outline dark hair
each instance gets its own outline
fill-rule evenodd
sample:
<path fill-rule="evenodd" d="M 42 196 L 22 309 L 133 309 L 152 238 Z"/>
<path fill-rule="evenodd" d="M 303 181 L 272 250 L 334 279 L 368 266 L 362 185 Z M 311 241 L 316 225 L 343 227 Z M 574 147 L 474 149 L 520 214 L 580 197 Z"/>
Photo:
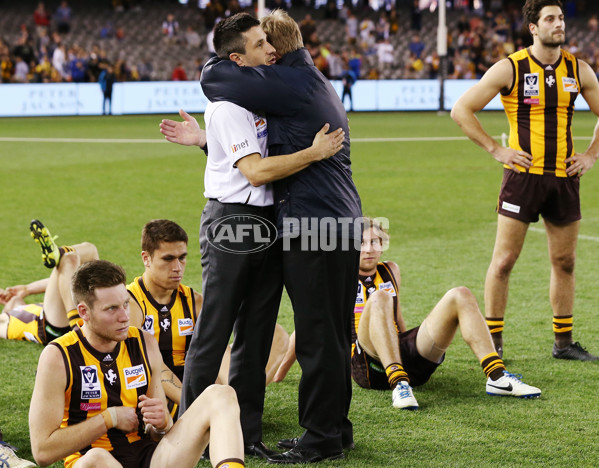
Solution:
<path fill-rule="evenodd" d="M 122 267 L 105 260 L 93 260 L 82 265 L 76 270 L 73 276 L 71 284 L 73 297 L 76 304 L 83 302 L 88 306 L 92 307 L 95 300 L 95 291 L 99 288 L 108 288 L 121 284 L 126 285 L 126 274 Z"/>
<path fill-rule="evenodd" d="M 246 41 L 242 34 L 256 26 L 260 26 L 260 22 L 248 13 L 238 13 L 219 22 L 215 27 L 213 41 L 216 53 L 221 58 L 228 59 L 231 53 L 238 53 L 242 54 L 246 53 L 245 46 Z"/>
<path fill-rule="evenodd" d="M 147 252 L 151 255 L 159 248 L 161 242 L 180 242 L 188 243 L 188 236 L 184 229 L 174 222 L 166 219 L 157 219 L 147 223 L 142 230 L 141 245 L 142 250 Z"/>
<path fill-rule="evenodd" d="M 561 0 L 527 0 L 522 10 L 522 12 L 525 24 L 528 27 L 529 24 L 537 24 L 539 20 L 540 16 L 540 12 L 544 7 L 549 6 L 558 6 L 563 12 L 563 6 Z"/>

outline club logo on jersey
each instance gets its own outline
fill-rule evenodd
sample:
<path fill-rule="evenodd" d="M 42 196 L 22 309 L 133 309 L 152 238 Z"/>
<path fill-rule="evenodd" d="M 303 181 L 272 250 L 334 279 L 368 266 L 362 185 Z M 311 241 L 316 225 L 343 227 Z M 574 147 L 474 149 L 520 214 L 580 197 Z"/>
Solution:
<path fill-rule="evenodd" d="M 101 409 L 101 404 L 100 402 L 94 403 L 89 403 L 81 402 L 80 405 L 80 410 L 85 412 L 92 411 L 100 411 Z"/>
<path fill-rule="evenodd" d="M 528 73 L 524 75 L 524 88 L 523 92 L 525 97 L 539 96 L 539 80 L 538 73 Z"/>
<path fill-rule="evenodd" d="M 150 315 L 149 315 L 145 317 L 145 319 L 144 323 L 142 327 L 143 330 L 152 332 L 154 327 L 154 317 Z"/>
<path fill-rule="evenodd" d="M 160 323 L 160 325 L 165 333 L 166 332 L 170 327 L 170 322 L 168 318 L 164 318 Z"/>
<path fill-rule="evenodd" d="M 575 78 L 566 77 L 562 77 L 563 90 L 566 92 L 578 92 L 578 88 L 577 83 Z"/>
<path fill-rule="evenodd" d="M 188 336 L 193 334 L 193 326 L 194 328 L 193 320 L 190 318 L 184 318 L 182 319 L 178 319 L 178 327 L 179 335 L 182 336 Z"/>
<path fill-rule="evenodd" d="M 547 84 L 550 88 L 554 85 L 556 81 L 553 75 L 549 75 L 545 80 Z"/>
<path fill-rule="evenodd" d="M 145 369 L 142 364 L 135 366 L 122 369 L 124 374 L 126 387 L 128 389 L 133 389 L 145 386 L 148 382 Z"/>
<path fill-rule="evenodd" d="M 81 376 L 81 400 L 100 399 L 102 396 L 102 392 L 100 383 L 98 377 L 98 371 L 96 365 L 91 365 L 87 366 L 80 366 Z"/>
<path fill-rule="evenodd" d="M 112 387 L 118 376 L 117 375 L 111 368 L 106 375 L 105 373 L 105 378 L 106 378 Z"/>
<path fill-rule="evenodd" d="M 394 288 L 393 283 L 390 281 L 387 282 L 379 284 L 379 290 L 381 290 L 385 291 L 393 296 L 396 296 L 396 292 Z"/>

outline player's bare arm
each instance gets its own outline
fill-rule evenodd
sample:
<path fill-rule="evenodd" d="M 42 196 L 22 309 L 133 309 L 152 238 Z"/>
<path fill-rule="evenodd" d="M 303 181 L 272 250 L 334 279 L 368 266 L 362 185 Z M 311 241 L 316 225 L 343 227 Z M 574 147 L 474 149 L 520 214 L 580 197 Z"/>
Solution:
<path fill-rule="evenodd" d="M 577 153 L 564 161 L 567 163 L 573 163 L 567 168 L 566 173 L 570 176 L 577 174 L 580 177 L 592 168 L 599 155 L 599 121 L 598 121 L 590 144 L 584 153 Z M 594 71 L 586 62 L 579 60 L 579 73 L 581 84 L 581 93 L 588 104 L 592 112 L 599 117 L 599 84 Z"/>
<path fill-rule="evenodd" d="M 66 371 L 62 355 L 56 346 L 49 345 L 43 350 L 39 360 L 35 384 L 30 405 L 29 420 L 32 453 L 38 464 L 45 466 L 55 462 L 86 447 L 108 431 L 103 415 L 99 414 L 82 422 L 72 426 L 60 428 L 63 416 L 65 400 L 64 390 L 66 386 Z M 136 429 L 138 424 L 135 408 L 116 407 L 118 424 L 117 428 L 125 432 L 130 432 Z"/>
<path fill-rule="evenodd" d="M 257 187 L 289 176 L 305 168 L 314 162 L 331 157 L 342 149 L 345 133 L 341 128 L 328 133 L 330 125 L 327 122 L 315 136 L 312 146 L 292 154 L 274 157 L 262 158 L 259 153 L 254 153 L 243 158 L 236 162 L 238 168 L 253 186 Z"/>
<path fill-rule="evenodd" d="M 525 152 L 503 147 L 485 131 L 475 114 L 484 108 L 498 93 L 511 87 L 513 82 L 513 70 L 511 62 L 506 58 L 491 67 L 479 81 L 462 95 L 452 108 L 451 116 L 469 138 L 479 146 L 491 154 L 498 161 L 509 166 L 513 171 L 520 172 L 516 164 L 526 169 L 532 166 L 532 156 Z"/>

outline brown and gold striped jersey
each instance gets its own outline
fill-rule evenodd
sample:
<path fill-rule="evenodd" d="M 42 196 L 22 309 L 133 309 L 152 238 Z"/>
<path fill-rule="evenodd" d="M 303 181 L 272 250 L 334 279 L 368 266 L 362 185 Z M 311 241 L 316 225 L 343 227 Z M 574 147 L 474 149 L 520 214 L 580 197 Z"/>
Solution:
<path fill-rule="evenodd" d="M 142 329 L 153 334 L 158 342 L 163 361 L 178 378 L 182 380 L 186 353 L 190 343 L 197 316 L 194 293 L 192 288 L 180 284 L 177 290 L 173 292 L 169 304 L 159 304 L 152 296 L 144 284 L 143 277 L 138 277 L 127 287 L 130 294 L 139 305 L 142 311 L 144 320 Z"/>
<path fill-rule="evenodd" d="M 352 330 L 352 357 L 354 352 L 355 344 L 357 340 L 360 319 L 369 296 L 377 290 L 384 290 L 392 295 L 394 311 L 397 310 L 398 300 L 398 289 L 396 280 L 389 266 L 384 262 L 378 262 L 377 267 L 376 274 L 369 276 L 359 276 L 357 293 L 354 310 L 354 318 Z"/>
<path fill-rule="evenodd" d="M 63 420 L 61 424 L 62 428 L 75 425 L 99 414 L 109 407 L 122 406 L 137 408 L 139 396 L 147 393 L 151 380 L 151 369 L 145 342 L 141 331 L 134 327 L 129 327 L 128 336 L 123 342 L 119 342 L 113 351 L 108 353 L 99 352 L 91 346 L 79 328 L 66 334 L 50 343 L 59 349 L 63 357 L 67 374 L 67 383 L 65 391 L 65 403 Z M 130 444 L 142 438 L 144 425 L 139 412 L 140 430 L 126 434 L 114 427 L 86 448 L 65 458 L 65 466 L 70 466 L 91 448 L 98 447 L 111 451 L 127 450 Z"/>
<path fill-rule="evenodd" d="M 562 49 L 560 57 L 555 64 L 542 64 L 531 54 L 530 49 L 523 49 L 508 56 L 513 68 L 513 83 L 511 89 L 502 94 L 501 98 L 510 126 L 509 146 L 514 149 L 526 151 L 533 156 L 532 166 L 528 172 L 535 174 L 552 174 L 559 177 L 567 177 L 565 159 L 574 154 L 574 149 L 571 126 L 574 109 L 574 102 L 581 89 L 577 57 Z"/>

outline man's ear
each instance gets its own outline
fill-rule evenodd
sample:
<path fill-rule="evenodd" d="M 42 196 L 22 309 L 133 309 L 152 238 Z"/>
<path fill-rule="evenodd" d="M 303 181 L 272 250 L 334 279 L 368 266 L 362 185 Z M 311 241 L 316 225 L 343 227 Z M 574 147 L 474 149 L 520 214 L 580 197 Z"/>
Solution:
<path fill-rule="evenodd" d="M 231 53 L 228 58 L 239 66 L 245 66 L 245 63 L 242 54 L 236 53 Z"/>
<path fill-rule="evenodd" d="M 89 319 L 89 312 L 88 308 L 86 304 L 82 302 L 80 302 L 77 306 L 77 308 L 79 315 L 84 321 L 88 321 Z"/>
<path fill-rule="evenodd" d="M 141 254 L 142 260 L 145 267 L 148 268 L 150 265 L 151 255 L 146 251 L 142 251 Z"/>

